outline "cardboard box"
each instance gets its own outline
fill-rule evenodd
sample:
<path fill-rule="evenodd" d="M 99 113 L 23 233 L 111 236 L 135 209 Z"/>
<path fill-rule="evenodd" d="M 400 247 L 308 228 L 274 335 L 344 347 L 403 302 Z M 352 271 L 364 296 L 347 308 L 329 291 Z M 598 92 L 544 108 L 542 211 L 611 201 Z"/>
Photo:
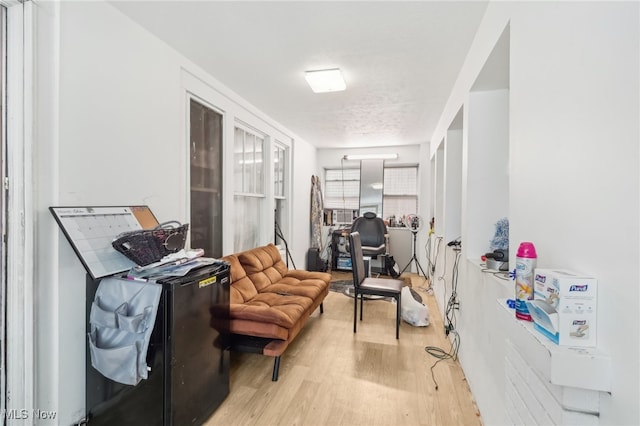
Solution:
<path fill-rule="evenodd" d="M 597 323 L 597 279 L 565 270 L 546 269 L 536 268 L 534 272 L 534 300 L 527 303 L 535 324 L 536 329 L 556 343 L 560 345 L 583 347 L 595 347 L 597 343 L 596 333 Z"/>

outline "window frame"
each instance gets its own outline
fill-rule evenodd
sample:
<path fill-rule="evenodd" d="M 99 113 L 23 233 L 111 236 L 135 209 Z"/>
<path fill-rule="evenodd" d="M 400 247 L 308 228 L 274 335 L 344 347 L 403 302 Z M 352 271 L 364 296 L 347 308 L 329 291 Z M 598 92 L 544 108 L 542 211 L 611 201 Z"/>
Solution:
<path fill-rule="evenodd" d="M 243 196 L 261 198 L 266 198 L 266 182 L 268 174 L 265 166 L 270 158 L 268 154 L 269 138 L 267 134 L 252 127 L 243 122 L 237 120 L 234 124 L 234 133 L 233 148 L 234 157 L 238 154 L 236 142 L 237 130 L 243 130 L 243 149 L 242 153 L 243 157 L 248 153 L 245 150 L 247 140 L 246 137 L 248 133 L 257 139 L 259 137 L 262 141 L 262 148 L 260 161 L 256 161 L 255 139 L 254 142 L 254 148 L 252 152 L 254 165 L 260 163 L 261 167 L 262 177 L 258 186 L 257 178 L 254 167 L 253 185 L 256 190 L 252 192 L 250 187 L 245 186 L 244 178 L 246 173 L 245 166 L 248 163 L 243 163 L 242 182 L 242 187 L 240 191 L 234 186 L 234 196 Z M 234 164 L 234 181 L 237 180 Z"/>
<path fill-rule="evenodd" d="M 273 175 L 273 200 L 274 222 L 274 236 L 273 240 L 275 245 L 281 248 L 285 248 L 282 240 L 289 241 L 291 226 L 291 216 L 290 212 L 291 204 L 291 192 L 290 177 L 291 169 L 290 165 L 291 151 L 291 147 L 285 143 L 276 138 L 274 139 L 271 151 L 272 155 L 272 162 L 274 166 L 272 169 Z M 276 154 L 281 151 L 282 153 L 282 180 L 281 185 L 282 194 L 276 189 L 279 179 L 278 172 L 275 167 L 276 158 L 281 158 Z M 283 239 L 279 237 L 278 232 L 282 234 Z M 276 230 L 276 223 L 278 227 Z"/>
<path fill-rule="evenodd" d="M 385 183 L 383 186 L 383 209 L 384 219 L 386 219 L 392 215 L 396 216 L 397 212 L 389 213 L 385 200 L 389 199 L 404 200 L 415 200 L 415 207 L 414 211 L 404 214 L 417 214 L 419 206 L 419 164 L 412 164 L 408 165 L 404 164 L 405 165 L 400 165 L 384 166 L 385 171 L 384 174 Z M 415 172 L 415 179 L 414 177 L 415 184 L 414 193 L 393 193 L 389 194 L 385 192 L 388 187 L 386 179 L 391 178 L 390 170 L 397 170 L 400 169 L 413 169 Z"/>
<path fill-rule="evenodd" d="M 186 113 L 187 113 L 186 123 L 188 147 L 187 152 L 188 157 L 187 160 L 187 180 L 189 184 L 187 205 L 188 209 L 187 215 L 190 219 L 191 227 L 190 227 L 188 243 L 190 247 L 192 242 L 191 235 L 194 232 L 195 224 L 193 220 L 193 202 L 194 192 L 210 192 L 215 193 L 219 190 L 220 216 L 221 228 L 224 228 L 224 204 L 225 200 L 224 195 L 226 179 L 222 165 L 224 164 L 225 152 L 226 115 L 225 111 L 217 107 L 191 91 L 186 91 L 187 99 Z M 220 161 L 222 169 L 221 176 L 221 184 L 220 188 L 210 188 L 203 186 L 194 185 L 191 161 L 192 151 L 191 116 L 191 103 L 194 102 L 206 108 L 219 115 L 221 119 L 220 123 L 221 129 L 220 153 L 221 157 Z M 219 246 L 220 250 L 223 252 L 224 236 L 220 233 L 218 244 L 213 243 L 213 247 Z"/>
<path fill-rule="evenodd" d="M 241 211 L 239 204 L 245 200 L 250 203 L 256 202 L 259 205 L 254 209 L 257 210 L 255 233 L 252 236 L 253 243 L 249 245 L 257 246 L 265 239 L 265 232 L 264 232 L 266 221 L 268 216 L 265 211 L 268 198 L 267 193 L 267 181 L 273 172 L 266 167 L 271 159 L 270 148 L 270 139 L 268 134 L 253 127 L 240 120 L 236 119 L 233 128 L 233 167 L 234 182 L 233 199 L 235 211 Z M 245 156 L 246 139 L 247 133 L 262 140 L 261 157 L 259 162 L 261 166 L 260 170 L 262 175 L 258 186 L 256 168 L 253 168 L 253 188 L 246 186 L 244 180 L 246 175 L 245 164 L 244 162 L 241 173 L 242 181 L 241 188 L 237 188 L 237 172 L 235 163 L 238 159 L 237 142 L 238 130 L 243 131 L 243 136 L 241 158 Z M 234 252 L 241 251 L 249 247 L 238 247 L 238 244 L 248 240 L 246 234 L 238 233 L 237 215 L 234 216 L 233 248 Z M 256 146 L 254 142 L 252 154 L 253 156 L 254 165 L 258 163 L 256 160 Z"/>
<path fill-rule="evenodd" d="M 360 169 L 359 165 L 356 167 L 326 167 L 324 170 L 324 177 L 323 184 L 324 188 L 323 192 L 324 196 L 324 209 L 335 210 L 360 210 Z M 356 197 L 357 205 L 353 205 L 348 203 L 343 191 L 342 199 L 340 203 L 336 202 L 334 204 L 334 198 L 329 195 L 331 192 L 329 189 L 330 182 L 342 182 L 342 189 L 344 190 L 344 182 L 350 182 L 357 190 L 357 195 Z M 354 171 L 358 173 L 358 179 L 345 179 L 344 176 L 345 171 L 351 172 Z M 328 179 L 328 174 L 334 171 L 338 171 L 341 172 L 341 179 Z M 350 193 L 348 200 L 353 198 Z"/>
<path fill-rule="evenodd" d="M 344 172 L 349 171 L 349 173 L 360 170 L 359 167 L 324 167 L 324 209 L 327 210 L 360 210 L 360 196 L 359 192 L 360 184 L 360 180 L 359 175 L 357 180 L 353 179 L 328 179 L 328 174 L 335 172 Z M 389 212 L 386 201 L 390 199 L 402 199 L 415 201 L 415 211 L 405 213 L 408 214 L 416 214 L 419 207 L 419 165 L 415 164 L 389 165 L 385 164 L 383 174 L 385 181 L 394 173 L 389 170 L 406 169 L 413 169 L 415 172 L 415 193 L 389 194 L 384 192 L 388 185 L 383 185 L 383 219 L 386 219 L 392 215 L 396 215 L 396 212 Z M 329 196 L 330 190 L 327 189 L 331 182 L 350 182 L 358 188 L 357 207 L 349 203 L 349 199 L 353 198 L 352 196 L 345 198 L 339 202 L 335 201 L 335 198 Z"/>

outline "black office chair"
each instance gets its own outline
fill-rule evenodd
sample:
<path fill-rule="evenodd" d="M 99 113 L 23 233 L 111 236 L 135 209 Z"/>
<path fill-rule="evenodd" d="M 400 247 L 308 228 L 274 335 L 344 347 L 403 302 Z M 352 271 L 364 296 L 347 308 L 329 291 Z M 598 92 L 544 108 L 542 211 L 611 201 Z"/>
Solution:
<path fill-rule="evenodd" d="M 363 255 L 375 258 L 379 255 L 387 254 L 387 241 L 388 233 L 387 228 L 382 218 L 378 217 L 372 212 L 367 212 L 355 219 L 352 224 L 350 232 L 358 232 L 360 235 Z"/>
<path fill-rule="evenodd" d="M 396 339 L 399 339 L 399 329 L 401 317 L 401 291 L 403 284 L 403 280 L 365 277 L 365 270 L 362 246 L 359 232 L 351 232 L 349 237 L 354 287 L 354 333 L 356 333 L 358 296 L 360 296 L 360 320 L 363 320 L 363 309 L 364 295 L 374 295 L 386 297 L 393 297 L 396 301 L 397 310 L 396 327 Z"/>

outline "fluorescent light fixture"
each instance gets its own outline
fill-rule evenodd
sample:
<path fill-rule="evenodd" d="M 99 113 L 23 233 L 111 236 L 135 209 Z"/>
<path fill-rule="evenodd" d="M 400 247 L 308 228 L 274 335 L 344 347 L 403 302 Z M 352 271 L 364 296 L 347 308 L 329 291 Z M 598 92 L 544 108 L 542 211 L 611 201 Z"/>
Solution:
<path fill-rule="evenodd" d="M 305 71 L 305 78 L 310 86 L 314 93 L 319 93 L 341 91 L 346 89 L 346 83 L 339 68 L 333 69 Z"/>
<path fill-rule="evenodd" d="M 348 154 L 343 157 L 344 160 L 365 160 L 374 159 L 391 160 L 395 160 L 399 157 L 397 153 L 390 153 L 384 154 Z"/>

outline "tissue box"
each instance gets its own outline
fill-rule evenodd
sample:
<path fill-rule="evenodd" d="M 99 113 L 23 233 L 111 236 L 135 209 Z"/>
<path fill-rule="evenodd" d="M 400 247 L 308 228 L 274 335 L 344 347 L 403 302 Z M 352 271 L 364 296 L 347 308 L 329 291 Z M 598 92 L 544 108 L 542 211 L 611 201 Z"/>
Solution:
<path fill-rule="evenodd" d="M 597 282 L 595 278 L 564 270 L 546 269 L 536 268 L 534 272 L 534 300 L 529 309 L 534 311 L 532 315 L 536 329 L 560 345 L 583 347 L 595 347 L 597 342 L 596 334 L 597 322 Z"/>

